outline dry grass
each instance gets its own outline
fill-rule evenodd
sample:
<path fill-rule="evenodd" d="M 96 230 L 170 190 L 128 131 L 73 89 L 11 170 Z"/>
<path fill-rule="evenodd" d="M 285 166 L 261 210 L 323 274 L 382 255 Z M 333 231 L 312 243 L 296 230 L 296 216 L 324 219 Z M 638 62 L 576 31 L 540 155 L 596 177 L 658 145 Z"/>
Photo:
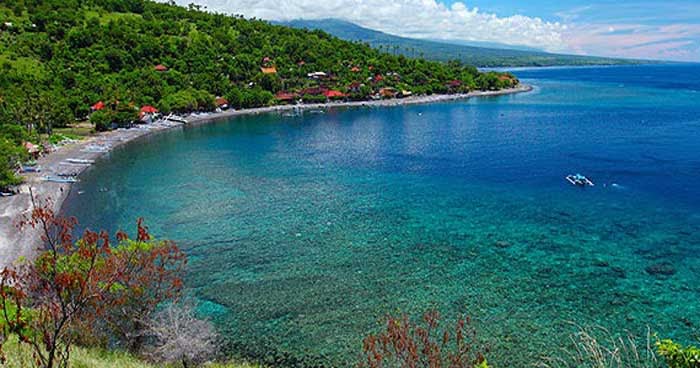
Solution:
<path fill-rule="evenodd" d="M 589 328 L 583 328 L 579 327 L 579 331 L 571 336 L 569 348 L 564 348 L 559 356 L 545 358 L 536 366 L 544 368 L 649 368 L 658 367 L 658 362 L 651 341 L 651 334 L 648 329 L 645 341 L 641 341 L 630 334 L 623 336 L 613 334 L 601 327 Z"/>
<path fill-rule="evenodd" d="M 70 368 L 148 368 L 165 367 L 162 365 L 154 365 L 146 362 L 126 353 L 122 352 L 108 351 L 96 349 L 89 349 L 76 347 L 71 350 Z M 28 347 L 18 344 L 16 338 L 12 336 L 3 347 L 6 355 L 7 361 L 4 365 L 0 364 L 4 368 L 28 368 L 33 366 L 31 356 L 31 352 Z M 223 364 L 219 363 L 212 363 L 203 365 L 208 368 L 261 368 L 256 365 L 232 363 Z"/>

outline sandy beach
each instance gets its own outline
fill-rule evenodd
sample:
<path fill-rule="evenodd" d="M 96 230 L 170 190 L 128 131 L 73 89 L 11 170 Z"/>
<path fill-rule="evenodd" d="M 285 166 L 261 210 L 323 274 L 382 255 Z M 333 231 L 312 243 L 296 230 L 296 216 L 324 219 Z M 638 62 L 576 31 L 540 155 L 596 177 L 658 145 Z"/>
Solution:
<path fill-rule="evenodd" d="M 30 189 L 41 200 L 50 199 L 54 210 L 58 212 L 71 189 L 71 184 L 45 181 L 44 177 L 68 173 L 77 176 L 89 167 L 89 164 L 75 163 L 75 160 L 94 160 L 109 153 L 112 149 L 146 135 L 175 128 L 182 128 L 184 124 L 174 123 L 160 123 L 129 129 L 120 129 L 99 134 L 89 138 L 62 146 L 53 152 L 40 158 L 38 162 L 42 172 L 23 174 L 25 182 L 20 188 L 20 193 L 14 196 L 0 198 L 0 268 L 9 265 L 19 258 L 31 258 L 40 250 L 41 244 L 40 235 L 33 229 L 27 228 L 20 231 L 17 227 L 17 223 L 23 214 L 29 213 L 31 206 Z M 230 110 L 219 113 L 193 115 L 187 118 L 188 124 L 201 124 L 223 120 L 236 116 L 290 111 L 324 109 L 340 107 L 388 106 L 429 103 L 479 97 L 503 95 L 531 91 L 532 86 L 522 85 L 515 88 L 497 91 L 478 91 L 465 94 L 420 96 L 397 99 L 350 102 L 337 102 L 297 105 L 287 105 L 237 110 Z"/>

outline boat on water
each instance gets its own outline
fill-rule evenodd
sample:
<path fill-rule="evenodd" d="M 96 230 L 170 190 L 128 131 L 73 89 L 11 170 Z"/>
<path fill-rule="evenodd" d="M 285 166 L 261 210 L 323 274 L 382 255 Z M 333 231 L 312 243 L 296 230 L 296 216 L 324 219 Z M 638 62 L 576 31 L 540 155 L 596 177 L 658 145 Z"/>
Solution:
<path fill-rule="evenodd" d="M 591 186 L 595 186 L 595 185 L 590 179 L 583 175 L 578 173 L 576 174 L 571 174 L 566 176 L 566 180 L 573 185 L 581 187 Z"/>
<path fill-rule="evenodd" d="M 75 183 L 79 181 L 76 178 L 72 177 L 68 177 L 50 176 L 46 176 L 42 178 L 44 179 L 43 180 L 47 182 L 60 183 Z"/>

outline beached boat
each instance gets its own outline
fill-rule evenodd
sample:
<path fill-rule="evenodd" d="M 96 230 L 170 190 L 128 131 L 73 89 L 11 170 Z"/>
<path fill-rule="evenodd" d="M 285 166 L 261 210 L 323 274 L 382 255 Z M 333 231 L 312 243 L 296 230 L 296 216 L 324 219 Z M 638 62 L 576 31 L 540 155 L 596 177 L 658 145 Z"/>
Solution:
<path fill-rule="evenodd" d="M 567 176 L 566 175 L 566 180 L 573 185 L 582 187 L 589 186 L 595 186 L 595 185 L 590 179 L 583 175 L 576 173 L 578 174 L 571 174 Z"/>
<path fill-rule="evenodd" d="M 187 120 L 181 117 L 171 114 L 163 118 L 163 120 L 168 121 L 176 122 L 178 123 L 187 124 L 188 122 Z"/>
<path fill-rule="evenodd" d="M 50 176 L 46 176 L 42 178 L 44 181 L 58 183 L 75 183 L 79 181 L 76 178 L 72 177 L 66 177 Z"/>
<path fill-rule="evenodd" d="M 20 169 L 20 172 L 23 173 L 28 173 L 39 172 L 41 171 L 41 167 L 37 165 L 35 166 L 30 166 L 22 165 Z"/>
<path fill-rule="evenodd" d="M 81 159 L 69 158 L 65 160 L 66 162 L 74 164 L 88 164 L 86 165 L 92 164 L 96 161 L 88 159 Z"/>
<path fill-rule="evenodd" d="M 111 147 L 96 145 L 89 145 L 80 151 L 83 151 L 81 152 L 94 153 L 101 153 L 108 152 L 110 148 Z"/>

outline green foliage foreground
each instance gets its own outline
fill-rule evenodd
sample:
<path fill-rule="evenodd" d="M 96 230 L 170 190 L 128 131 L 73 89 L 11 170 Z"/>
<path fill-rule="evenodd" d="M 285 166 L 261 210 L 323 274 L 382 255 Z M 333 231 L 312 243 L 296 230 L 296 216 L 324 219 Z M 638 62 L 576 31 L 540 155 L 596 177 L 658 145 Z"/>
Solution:
<path fill-rule="evenodd" d="M 668 339 L 664 339 L 656 343 L 658 354 L 664 358 L 667 363 L 669 368 L 700 368 L 700 348 L 693 346 L 687 346 L 685 347 Z"/>

